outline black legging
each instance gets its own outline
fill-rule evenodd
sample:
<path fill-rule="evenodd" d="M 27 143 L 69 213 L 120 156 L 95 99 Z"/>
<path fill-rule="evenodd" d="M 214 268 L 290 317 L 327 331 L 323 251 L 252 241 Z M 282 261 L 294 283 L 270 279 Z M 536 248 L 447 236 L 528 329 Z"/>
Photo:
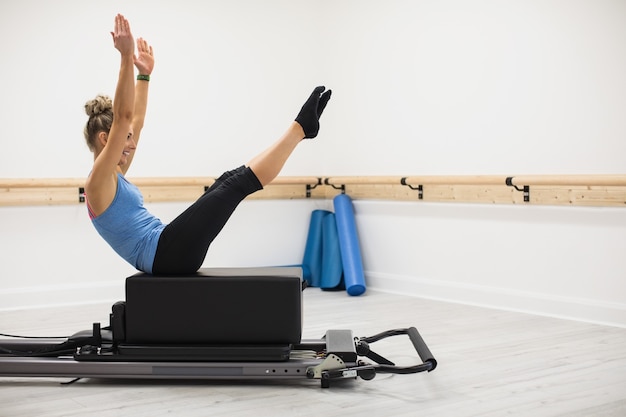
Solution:
<path fill-rule="evenodd" d="M 196 272 L 201 266 L 206 256 L 209 246 L 222 229 L 240 202 L 249 195 L 263 188 L 257 177 L 250 168 L 242 166 L 220 176 L 212 186 L 194 203 L 169 224 L 165 228 L 160 236 L 153 265 L 152 271 L 154 275 L 173 274 L 187 274 Z"/>

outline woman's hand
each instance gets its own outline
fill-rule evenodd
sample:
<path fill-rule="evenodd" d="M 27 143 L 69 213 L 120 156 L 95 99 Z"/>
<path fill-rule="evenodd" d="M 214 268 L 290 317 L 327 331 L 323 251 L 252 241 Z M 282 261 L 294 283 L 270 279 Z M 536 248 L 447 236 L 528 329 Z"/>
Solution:
<path fill-rule="evenodd" d="M 129 22 L 123 15 L 119 14 L 115 18 L 115 25 L 114 30 L 111 34 L 114 42 L 114 47 L 119 50 L 122 55 L 134 55 L 134 41 L 133 36 L 131 32 Z"/>
<path fill-rule="evenodd" d="M 143 75 L 150 75 L 153 69 L 154 65 L 154 61 L 153 48 L 142 38 L 137 38 L 137 55 L 134 60 L 134 63 L 139 73 Z"/>

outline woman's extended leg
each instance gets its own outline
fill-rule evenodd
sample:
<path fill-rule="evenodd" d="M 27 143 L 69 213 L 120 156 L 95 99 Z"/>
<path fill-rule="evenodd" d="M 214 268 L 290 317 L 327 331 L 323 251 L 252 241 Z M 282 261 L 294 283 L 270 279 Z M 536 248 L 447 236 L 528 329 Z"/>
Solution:
<path fill-rule="evenodd" d="M 210 244 L 222 229 L 238 205 L 245 197 L 269 184 L 278 174 L 295 148 L 302 139 L 315 137 L 319 129 L 319 118 L 331 94 L 330 90 L 322 94 L 324 87 L 317 87 L 302 108 L 296 120 L 278 140 L 263 152 L 252 159 L 246 166 L 226 173 L 192 205 L 168 225 L 163 231 L 160 237 L 152 270 L 154 274 L 182 274 L 195 272 L 203 262 Z"/>
<path fill-rule="evenodd" d="M 287 160 L 301 140 L 305 138 L 313 138 L 317 136 L 319 129 L 319 119 L 327 103 L 331 96 L 331 90 L 324 92 L 325 87 L 320 86 L 315 88 L 311 95 L 302 107 L 297 117 L 284 134 L 274 144 L 251 160 L 247 165 L 256 175 L 262 185 L 265 186 L 271 182 L 280 172 Z"/>
<path fill-rule="evenodd" d="M 169 274 L 186 274 L 196 272 L 203 262 L 209 246 L 225 225 L 240 202 L 248 195 L 263 188 L 250 168 L 242 166 L 235 170 L 228 172 L 195 202 L 165 227 L 160 236 L 151 272 L 156 275 Z"/>
<path fill-rule="evenodd" d="M 305 136 L 303 128 L 297 122 L 293 122 L 282 136 L 273 144 L 246 164 L 255 174 L 260 182 L 264 187 L 270 183 L 280 172 L 289 157 L 300 142 Z"/>

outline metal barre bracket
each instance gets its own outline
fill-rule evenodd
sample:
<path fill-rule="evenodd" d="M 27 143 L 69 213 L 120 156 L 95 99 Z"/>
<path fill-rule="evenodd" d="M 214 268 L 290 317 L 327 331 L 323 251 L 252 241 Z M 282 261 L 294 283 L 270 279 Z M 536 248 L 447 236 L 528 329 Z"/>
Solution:
<path fill-rule="evenodd" d="M 309 184 L 306 184 L 306 198 L 311 198 L 311 190 L 315 189 L 316 188 L 320 185 L 322 185 L 322 178 L 318 177 L 318 181 L 317 183 L 313 185 Z"/>
<path fill-rule="evenodd" d="M 521 189 L 516 185 L 512 182 L 514 177 L 507 177 L 505 181 L 506 185 L 512 187 L 518 191 L 523 193 L 524 202 L 529 202 L 530 200 L 530 190 L 528 185 L 524 185 Z"/>
<path fill-rule="evenodd" d="M 345 194 L 345 184 L 341 184 L 341 186 L 337 186 L 329 182 L 329 178 L 325 178 L 324 180 L 324 184 L 327 185 L 328 185 L 337 190 L 341 190 L 341 194 Z"/>
<path fill-rule="evenodd" d="M 407 177 L 402 177 L 400 183 L 401 181 L 401 185 L 407 186 L 409 189 L 418 191 L 418 198 L 419 200 L 423 200 L 423 185 L 421 184 L 416 187 L 413 186 L 407 183 Z"/>

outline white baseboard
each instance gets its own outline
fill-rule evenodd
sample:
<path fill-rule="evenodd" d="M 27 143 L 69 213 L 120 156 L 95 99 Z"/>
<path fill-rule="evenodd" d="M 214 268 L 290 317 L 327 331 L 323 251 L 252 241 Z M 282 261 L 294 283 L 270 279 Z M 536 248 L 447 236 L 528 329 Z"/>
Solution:
<path fill-rule="evenodd" d="M 423 298 L 504 310 L 513 311 L 592 323 L 626 328 L 626 304 L 529 292 L 487 286 L 471 285 L 455 282 L 444 282 L 433 280 L 393 274 L 373 272 L 365 272 L 368 288 L 376 291 L 413 296 Z"/>
<path fill-rule="evenodd" d="M 113 303 L 124 300 L 124 282 L 119 280 L 107 282 L 97 282 L 70 284 L 62 284 L 51 286 L 40 286 L 0 290 L 0 311 L 18 310 L 72 305 L 91 304 L 103 302 L 108 302 Z"/>

